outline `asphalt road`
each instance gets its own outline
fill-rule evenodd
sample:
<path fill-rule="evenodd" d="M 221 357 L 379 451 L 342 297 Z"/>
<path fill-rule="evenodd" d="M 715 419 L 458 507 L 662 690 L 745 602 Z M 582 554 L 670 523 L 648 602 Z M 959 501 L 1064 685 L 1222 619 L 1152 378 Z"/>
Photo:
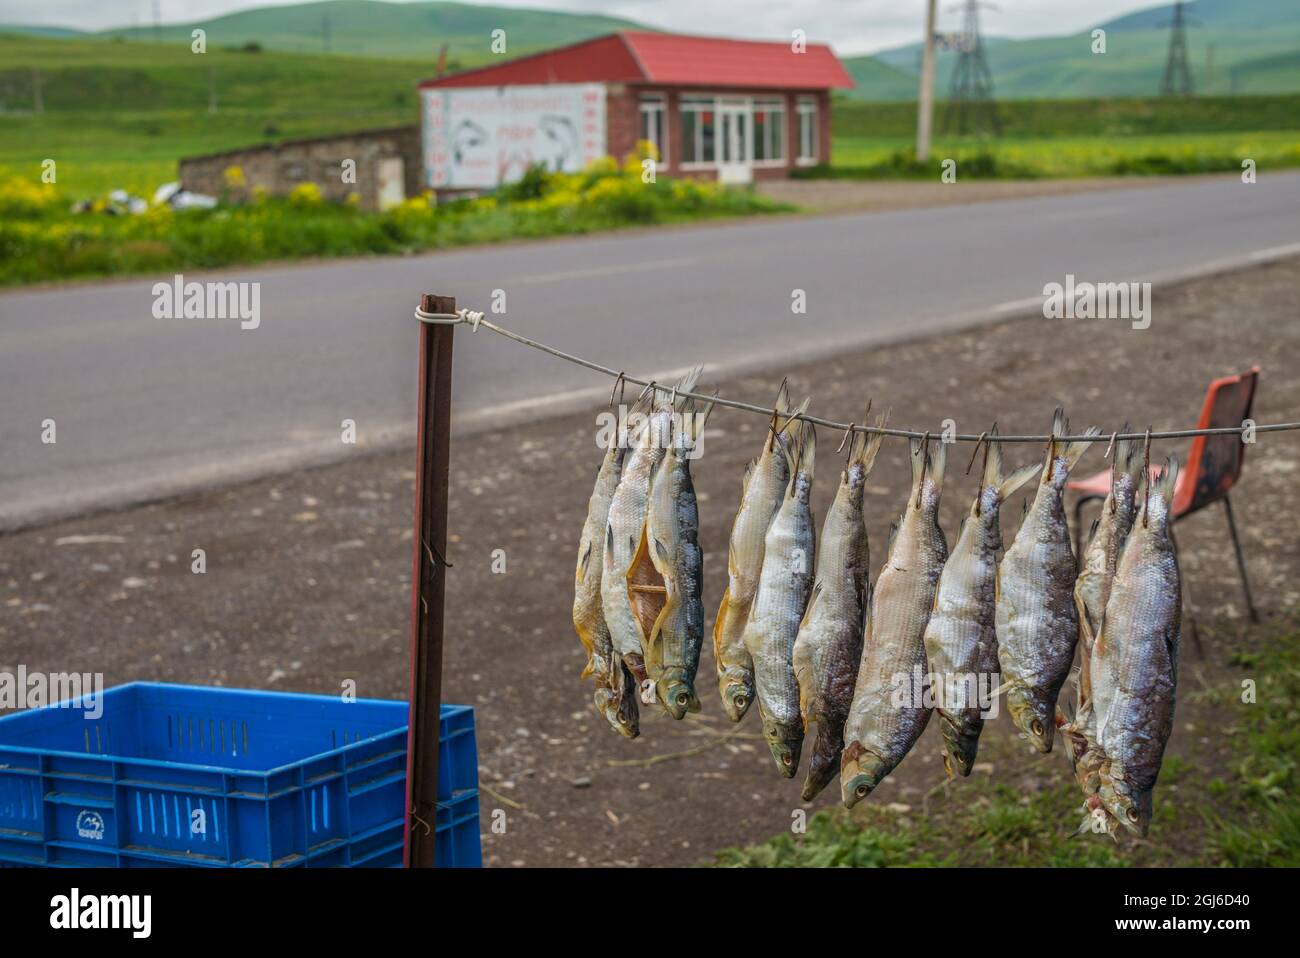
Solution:
<path fill-rule="evenodd" d="M 1248 187 L 1233 178 L 1151 188 L 884 213 L 774 219 L 435 253 L 419 256 L 187 274 L 186 280 L 260 282 L 260 326 L 242 330 L 237 320 L 155 319 L 153 284 L 170 276 L 0 295 L 0 529 L 388 447 L 413 437 L 417 330 L 411 312 L 422 291 L 456 294 L 462 306 L 490 309 L 495 289 L 505 293 L 503 325 L 607 364 L 658 377 L 699 362 L 733 373 L 987 318 L 990 312 L 1031 309 L 1049 281 L 1117 282 L 1179 273 L 1300 242 L 1300 174 L 1273 174 Z M 454 419 L 461 430 L 559 412 L 608 393 L 602 377 L 489 335 L 457 332 Z M 357 444 L 342 442 L 340 424 L 347 418 L 357 423 Z M 794 290 L 806 291 L 807 313 L 792 313 Z M 55 443 L 42 442 L 43 421 L 55 420 Z M 1158 312 L 1147 335 L 1160 336 Z"/>

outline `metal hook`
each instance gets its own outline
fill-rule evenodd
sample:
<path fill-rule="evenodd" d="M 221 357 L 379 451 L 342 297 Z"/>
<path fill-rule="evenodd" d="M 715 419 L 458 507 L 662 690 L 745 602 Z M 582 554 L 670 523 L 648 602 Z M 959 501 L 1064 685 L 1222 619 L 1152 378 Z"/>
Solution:
<path fill-rule="evenodd" d="M 1143 477 L 1146 483 L 1142 523 L 1144 528 L 1148 528 L 1148 517 L 1152 482 L 1150 476 L 1150 461 L 1151 427 L 1148 425 L 1144 441 L 1144 462 Z"/>
<path fill-rule="evenodd" d="M 779 414 L 779 407 L 774 407 L 772 413 L 771 421 L 769 426 L 769 430 L 767 446 L 768 452 L 774 448 L 775 439 L 777 431 L 777 426 Z"/>
<path fill-rule="evenodd" d="M 918 484 L 915 508 L 920 509 L 922 504 L 922 497 L 928 466 L 928 448 L 930 440 L 930 430 L 924 432 L 921 442 L 920 453 L 922 457 L 922 467 Z"/>
<path fill-rule="evenodd" d="M 614 395 L 616 391 L 619 392 L 620 406 L 624 404 L 625 398 L 623 391 L 625 389 L 626 381 L 625 372 L 620 371 L 617 376 L 612 390 L 609 402 L 611 408 L 614 404 Z"/>
<path fill-rule="evenodd" d="M 850 423 L 836 451 L 838 453 L 844 450 L 845 444 L 849 442 L 855 431 L 856 427 L 856 423 Z M 852 443 L 850 443 L 848 457 L 851 457 L 853 448 Z"/>
<path fill-rule="evenodd" d="M 981 445 L 985 445 L 985 464 L 987 464 L 987 445 L 988 431 L 983 431 L 976 441 L 970 460 L 964 474 L 969 475 L 977 454 L 979 452 Z"/>

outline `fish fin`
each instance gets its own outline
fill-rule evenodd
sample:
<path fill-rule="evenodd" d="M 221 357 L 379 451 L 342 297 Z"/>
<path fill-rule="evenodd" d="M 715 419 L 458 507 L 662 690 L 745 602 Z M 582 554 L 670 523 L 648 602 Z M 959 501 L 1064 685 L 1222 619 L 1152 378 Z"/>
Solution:
<path fill-rule="evenodd" d="M 704 431 L 709 417 L 716 404 L 716 392 L 715 399 L 704 404 L 702 409 L 694 414 L 690 419 L 688 433 L 691 447 L 693 447 Z"/>
<path fill-rule="evenodd" d="M 1098 517 L 1092 521 L 1085 545 L 1085 550 L 1089 544 L 1090 545 L 1093 539 L 1095 538 L 1100 526 L 1101 519 Z"/>
<path fill-rule="evenodd" d="M 1101 430 L 1097 427 L 1091 427 L 1085 431 L 1084 435 L 1094 438 L 1072 442 L 1062 442 L 1054 437 L 1069 435 L 1070 431 L 1069 421 L 1065 417 L 1063 408 L 1058 406 L 1054 413 L 1052 433 L 1053 438 L 1049 443 L 1048 453 L 1043 472 L 1044 482 L 1050 482 L 1054 472 L 1053 463 L 1057 457 L 1065 458 L 1067 473 L 1071 470 L 1097 437 L 1101 436 Z"/>
<path fill-rule="evenodd" d="M 742 501 L 747 493 L 748 487 L 754 471 L 757 467 L 758 459 L 752 459 L 746 466 L 742 478 Z"/>
<path fill-rule="evenodd" d="M 677 383 L 673 388 L 673 392 L 678 393 L 674 408 L 680 412 L 690 398 L 679 394 L 693 392 L 703 371 L 703 366 L 697 366 L 687 372 Z M 667 398 L 673 394 L 664 389 Z"/>
<path fill-rule="evenodd" d="M 799 417 L 803 416 L 807 411 L 811 401 L 811 397 L 806 397 L 797 407 L 791 408 L 787 407 L 783 412 L 783 416 L 788 417 L 782 425 L 781 431 L 788 436 L 792 436 L 795 434 L 790 430 L 795 424 L 802 421 Z"/>
<path fill-rule="evenodd" d="M 725 589 L 715 620 L 713 634 L 716 670 L 721 674 L 723 670 L 721 651 L 724 625 L 730 605 L 730 586 Z"/>
<path fill-rule="evenodd" d="M 1041 467 L 1037 464 L 1031 464 L 1017 470 L 1000 482 L 997 487 L 1000 500 L 1005 500 L 1027 482 L 1039 474 Z"/>
<path fill-rule="evenodd" d="M 863 467 L 864 475 L 869 475 L 872 470 L 879 451 L 885 438 L 883 434 L 876 433 L 870 435 L 864 434 L 862 443 L 856 459 Z M 886 427 L 889 417 L 889 412 L 887 411 L 878 417 L 876 427 L 882 429 Z"/>
<path fill-rule="evenodd" d="M 587 541 L 585 549 L 579 558 L 577 567 L 578 577 L 581 579 L 585 578 L 589 561 L 591 557 L 593 549 L 593 542 Z"/>
<path fill-rule="evenodd" d="M 1152 481 L 1150 495 L 1162 498 L 1168 507 L 1172 507 L 1174 492 L 1178 475 L 1180 468 L 1178 458 L 1171 456 L 1166 459 L 1163 469 Z"/>
<path fill-rule="evenodd" d="M 890 526 L 887 539 L 886 554 L 886 559 L 888 559 L 892 552 L 895 540 L 897 536 L 900 526 L 899 520 L 894 520 Z"/>
<path fill-rule="evenodd" d="M 670 563 L 671 559 L 670 554 L 666 546 L 657 536 L 653 541 L 656 553 L 660 560 L 666 565 Z"/>
<path fill-rule="evenodd" d="M 614 549 L 614 533 L 612 525 L 607 524 L 606 529 L 606 548 L 608 553 L 612 556 Z"/>
<path fill-rule="evenodd" d="M 982 478 L 982 488 L 1000 488 L 1002 481 L 1003 457 L 1002 443 L 994 441 L 987 441 L 987 453 Z M 995 438 L 999 434 L 995 423 L 988 434 L 990 440 Z"/>
<path fill-rule="evenodd" d="M 813 480 L 815 468 L 816 442 L 816 435 L 814 423 L 804 421 L 801 427 L 800 434 L 800 449 L 798 463 L 798 468 L 807 475 L 809 482 Z"/>
<path fill-rule="evenodd" d="M 1113 467 L 1115 474 L 1126 474 L 1137 480 L 1140 476 L 1142 471 L 1143 457 L 1143 442 L 1139 440 L 1122 440 L 1117 442 L 1113 455 Z M 1130 425 L 1126 422 L 1120 431 L 1127 432 L 1131 429 Z"/>
<path fill-rule="evenodd" d="M 774 408 L 784 414 L 790 405 L 788 380 L 784 378 L 779 388 Z"/>

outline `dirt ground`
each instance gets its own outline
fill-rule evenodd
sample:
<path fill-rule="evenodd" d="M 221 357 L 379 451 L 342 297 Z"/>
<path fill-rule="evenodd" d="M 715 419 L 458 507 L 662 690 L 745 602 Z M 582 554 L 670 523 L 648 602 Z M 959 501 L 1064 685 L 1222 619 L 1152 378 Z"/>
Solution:
<path fill-rule="evenodd" d="M 930 181 L 900 180 L 896 181 L 807 180 L 789 179 L 760 181 L 756 189 L 774 200 L 795 205 L 808 213 L 861 212 L 962 204 L 1040 196 L 1142 188 L 1158 185 L 1191 184 L 1209 178 L 1200 176 L 1148 177 L 1131 176 L 1064 179 L 1023 180 L 959 180 L 952 184 Z"/>
<path fill-rule="evenodd" d="M 476 707 L 486 862 L 492 865 L 686 865 L 708 860 L 715 849 L 760 840 L 789 828 L 802 783 L 776 774 L 752 714 L 734 731 L 718 704 L 708 641 L 699 670 L 704 713 L 683 723 L 648 715 L 639 741 L 627 742 L 609 730 L 590 708 L 590 686 L 577 678 L 584 659 L 569 620 L 576 546 L 598 457 L 592 412 L 453 442 L 444 699 Z M 414 455 L 376 457 L 123 512 L 81 519 L 0 538 L 0 669 L 103 671 L 109 685 L 144 679 L 336 693 L 351 678 L 362 696 L 401 698 L 406 690 Z M 1141 332 L 1117 321 L 1029 318 L 704 387 L 765 404 L 788 373 L 794 395 L 813 394 L 815 411 L 841 420 L 860 419 L 867 397 L 894 410 L 894 424 L 935 428 L 951 417 L 963 432 L 979 432 L 996 419 L 1004 433 L 1047 432 L 1054 405 L 1064 404 L 1075 426 L 1182 428 L 1194 424 L 1208 380 L 1258 363 L 1264 368 L 1255 411 L 1258 422 L 1300 421 L 1300 326 L 1296 314 L 1300 259 L 1186 284 L 1156 297 L 1151 328 Z M 1235 499 L 1258 603 L 1267 615 L 1299 603 L 1300 532 L 1295 493 L 1300 474 L 1300 433 L 1262 435 L 1247 455 L 1244 480 Z M 720 408 L 714 415 L 694 472 L 700 503 L 708 628 L 725 584 L 726 544 L 745 462 L 760 450 L 765 423 L 754 415 Z M 1178 526 L 1190 612 L 1219 626 L 1244 621 L 1244 611 L 1223 516 L 1215 508 Z M 874 570 L 879 570 L 889 524 L 901 508 L 908 481 L 905 444 L 887 441 L 867 490 Z M 1067 775 L 1064 757 L 1032 755 L 1004 716 L 983 735 L 980 773 L 1034 780 Z M 933 727 L 871 801 L 906 807 L 943 781 L 937 730 Z M 975 488 L 961 446 L 950 457 L 942 517 L 950 540 Z M 1212 738 L 1214 721 L 1181 705 L 1170 754 L 1182 754 L 1191 736 L 1226 751 L 1231 743 Z M 820 519 L 834 489 L 837 436 L 823 435 L 815 502 Z M 1202 683 L 1215 681 L 1232 648 L 1209 641 L 1204 660 L 1186 652 L 1182 668 Z M 1013 466 L 1042 455 L 1038 447 L 1015 447 L 1007 457 Z M 1084 458 L 1079 475 L 1103 468 L 1101 443 Z M 1021 511 L 1015 500 L 1003 512 L 1008 542 Z M 207 573 L 191 573 L 191 550 L 206 550 Z M 819 809 L 838 801 L 834 785 L 810 805 Z M 505 812 L 503 835 L 487 827 L 496 808 Z M 494 549 L 506 553 L 505 573 L 492 572 Z M 592 357 L 632 367 L 636 357 Z M 1186 442 L 1156 447 L 1185 453 Z"/>

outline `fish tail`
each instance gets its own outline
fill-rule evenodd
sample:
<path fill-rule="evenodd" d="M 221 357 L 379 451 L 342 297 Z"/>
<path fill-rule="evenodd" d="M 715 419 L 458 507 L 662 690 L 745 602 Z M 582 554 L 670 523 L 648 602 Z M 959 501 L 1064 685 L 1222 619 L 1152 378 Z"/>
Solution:
<path fill-rule="evenodd" d="M 1125 474 L 1136 480 L 1140 479 L 1143 463 L 1143 443 L 1139 440 L 1119 440 L 1116 445 L 1113 456 L 1113 467 L 1115 475 Z M 1126 422 L 1120 432 L 1127 433 L 1131 429 L 1130 424 Z"/>
<path fill-rule="evenodd" d="M 852 459 L 861 465 L 864 475 L 869 475 L 885 438 L 882 433 L 868 434 L 863 433 L 860 438 L 861 441 Z M 887 411 L 879 416 L 876 423 L 877 428 L 884 429 L 889 421 L 889 412 Z"/>
<path fill-rule="evenodd" d="M 1172 509 L 1174 492 L 1179 471 L 1179 462 L 1176 457 L 1171 456 L 1166 459 L 1163 469 L 1150 481 L 1150 490 L 1148 495 L 1145 499 L 1143 509 L 1148 511 L 1152 497 L 1163 500 L 1166 516 Z"/>
<path fill-rule="evenodd" d="M 946 463 L 947 443 L 939 442 L 936 447 L 923 448 L 923 441 L 913 439 L 911 443 L 912 488 L 914 496 L 918 492 L 923 477 L 934 483 L 937 490 L 941 490 Z"/>
<path fill-rule="evenodd" d="M 1099 427 L 1091 427 L 1085 431 L 1085 435 L 1093 438 L 1070 442 L 1063 441 L 1055 437 L 1070 435 L 1070 426 L 1062 407 L 1057 407 L 1054 413 L 1052 436 L 1042 474 L 1044 483 L 1049 483 L 1053 480 L 1055 459 L 1062 458 L 1066 459 L 1066 471 L 1069 472 L 1101 433 Z"/>
<path fill-rule="evenodd" d="M 703 371 L 703 366 L 698 366 L 691 369 L 673 386 L 671 391 L 659 386 L 657 390 L 659 402 L 667 402 L 676 394 L 674 409 L 679 412 L 684 409 L 689 397 L 680 394 L 693 392 Z"/>
<path fill-rule="evenodd" d="M 818 721 L 816 736 L 805 781 L 802 788 L 802 801 L 812 801 L 833 780 L 838 777 L 840 770 L 840 758 L 843 748 L 842 725 L 839 735 Z"/>
<path fill-rule="evenodd" d="M 999 500 L 1005 500 L 1027 482 L 1039 475 L 1040 467 L 1036 464 L 1031 464 L 1017 470 L 1000 482 L 998 486 L 998 492 Z"/>
<path fill-rule="evenodd" d="M 1002 443 L 995 441 L 998 434 L 997 427 L 995 423 L 989 430 L 982 481 L 982 488 L 1000 488 L 1002 481 L 1003 458 Z"/>
<path fill-rule="evenodd" d="M 799 452 L 797 460 L 797 469 L 805 474 L 811 483 L 814 475 L 816 447 L 816 434 L 814 424 L 805 420 L 801 426 L 798 444 Z"/>

